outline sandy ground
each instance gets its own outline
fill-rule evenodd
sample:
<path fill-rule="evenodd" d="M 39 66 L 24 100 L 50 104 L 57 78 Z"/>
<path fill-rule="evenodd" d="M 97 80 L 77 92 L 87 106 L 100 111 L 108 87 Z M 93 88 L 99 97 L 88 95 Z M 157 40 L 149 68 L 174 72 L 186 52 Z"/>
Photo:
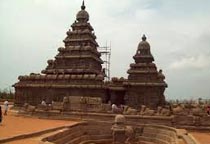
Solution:
<path fill-rule="evenodd" d="M 210 131 L 208 132 L 196 132 L 194 131 L 189 133 L 198 141 L 199 142 L 201 143 L 199 144 L 210 144 Z"/>
<path fill-rule="evenodd" d="M 9 144 L 40 144 L 41 139 L 48 136 L 55 134 L 57 131 L 56 131 L 49 133 L 45 134 L 35 137 L 33 137 L 25 139 L 18 140 L 9 142 L 6 143 Z"/>
<path fill-rule="evenodd" d="M 4 138 L 21 134 L 34 132 L 42 130 L 56 127 L 73 124 L 77 123 L 78 122 L 59 120 L 48 120 L 35 118 L 25 117 L 18 116 L 13 113 L 10 112 L 8 115 L 3 117 L 3 121 L 1 125 L 0 123 L 0 138 Z"/>

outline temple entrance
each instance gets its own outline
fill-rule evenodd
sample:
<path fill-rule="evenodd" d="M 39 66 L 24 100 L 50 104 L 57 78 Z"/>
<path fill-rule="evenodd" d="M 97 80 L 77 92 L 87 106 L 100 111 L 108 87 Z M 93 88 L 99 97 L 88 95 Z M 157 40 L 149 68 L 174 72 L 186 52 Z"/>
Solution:
<path fill-rule="evenodd" d="M 111 96 L 110 100 L 112 104 L 117 104 L 118 105 L 125 104 L 124 98 L 125 94 L 125 91 L 113 91 L 111 92 Z"/>

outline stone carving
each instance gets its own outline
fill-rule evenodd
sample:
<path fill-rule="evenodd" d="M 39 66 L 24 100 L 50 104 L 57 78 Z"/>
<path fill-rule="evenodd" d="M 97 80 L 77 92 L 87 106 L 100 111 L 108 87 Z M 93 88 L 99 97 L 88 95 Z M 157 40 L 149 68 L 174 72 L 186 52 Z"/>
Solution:
<path fill-rule="evenodd" d="M 170 116 L 171 114 L 171 110 L 166 108 L 163 108 L 161 111 L 160 115 L 165 116 Z"/>
<path fill-rule="evenodd" d="M 64 97 L 63 100 L 63 110 L 65 111 L 69 111 L 70 109 L 70 102 L 68 97 Z"/>
<path fill-rule="evenodd" d="M 35 112 L 36 108 L 35 106 L 30 105 L 27 103 L 25 103 L 23 109 L 24 111 L 32 113 Z"/>
<path fill-rule="evenodd" d="M 102 105 L 102 110 L 100 111 L 107 113 L 111 113 L 112 109 L 110 104 L 102 104 L 101 107 Z"/>
<path fill-rule="evenodd" d="M 179 106 L 174 107 L 176 108 L 172 108 L 173 114 L 178 115 L 185 115 L 186 113 L 185 114 L 183 106 L 179 105 Z"/>
<path fill-rule="evenodd" d="M 53 102 L 52 105 L 52 110 L 59 110 L 57 111 L 61 112 L 65 110 L 64 105 L 64 103 L 62 102 Z"/>
<path fill-rule="evenodd" d="M 137 110 L 129 107 L 128 106 L 127 110 L 125 110 L 123 114 L 130 115 L 137 115 Z"/>
<path fill-rule="evenodd" d="M 136 142 L 134 130 L 132 127 L 133 126 L 126 126 L 126 120 L 124 116 L 119 114 L 120 115 L 116 115 L 115 120 L 115 122 L 111 129 L 112 131 L 113 140 L 113 144 L 130 144 L 130 143 L 134 144 L 135 140 Z"/>
<path fill-rule="evenodd" d="M 161 115 L 161 112 L 163 108 L 160 106 L 159 107 L 158 105 L 157 110 L 155 115 Z"/>
<path fill-rule="evenodd" d="M 151 110 L 150 108 L 146 108 L 143 114 L 143 115 L 152 116 L 155 114 L 155 110 Z"/>
<path fill-rule="evenodd" d="M 172 113 L 175 115 L 181 115 L 185 116 L 190 115 L 202 117 L 202 116 L 206 116 L 208 114 L 205 111 L 205 106 L 200 104 L 190 103 L 180 103 L 178 104 L 172 104 Z"/>
<path fill-rule="evenodd" d="M 198 106 L 199 107 L 192 108 L 192 110 L 191 111 L 194 116 L 198 116 L 202 117 L 206 115 L 207 115 L 203 109 Z"/>
<path fill-rule="evenodd" d="M 141 105 L 140 114 L 141 115 L 143 115 L 146 108 L 146 106 L 145 105 Z"/>
<path fill-rule="evenodd" d="M 27 109 L 28 112 L 34 112 L 36 108 L 37 107 L 33 106 L 29 105 Z"/>
<path fill-rule="evenodd" d="M 26 111 L 29 105 L 28 103 L 24 103 L 23 107 L 23 111 L 24 109 Z"/>

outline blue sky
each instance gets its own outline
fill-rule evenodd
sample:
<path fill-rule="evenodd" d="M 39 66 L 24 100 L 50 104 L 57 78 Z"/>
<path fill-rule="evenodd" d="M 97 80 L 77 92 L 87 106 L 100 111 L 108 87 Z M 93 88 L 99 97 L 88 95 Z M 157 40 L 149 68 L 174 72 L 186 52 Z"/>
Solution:
<path fill-rule="evenodd" d="M 158 69 L 163 69 L 169 87 L 167 89 L 165 94 L 167 99 L 195 99 L 199 97 L 210 98 L 210 91 L 209 87 L 210 83 L 210 0 L 204 0 L 134 0 L 86 0 L 86 9 L 90 15 L 90 22 L 94 28 L 99 46 L 104 46 L 106 42 L 111 43 L 112 50 L 111 65 L 111 76 L 123 77 L 127 77 L 126 73 L 129 68 L 129 64 L 135 62 L 132 58 L 135 52 L 143 34 L 147 34 L 148 40 L 151 46 L 151 51 L 154 57 Z M 0 0 L 0 73 L 0 89 L 8 88 L 17 81 L 18 75 L 27 75 L 32 72 L 39 73 L 47 66 L 47 60 L 53 58 L 58 53 L 57 49 L 64 44 L 62 41 L 66 36 L 66 32 L 75 19 L 76 13 L 80 10 L 81 0 L 75 0 L 71 1 L 67 0 Z"/>

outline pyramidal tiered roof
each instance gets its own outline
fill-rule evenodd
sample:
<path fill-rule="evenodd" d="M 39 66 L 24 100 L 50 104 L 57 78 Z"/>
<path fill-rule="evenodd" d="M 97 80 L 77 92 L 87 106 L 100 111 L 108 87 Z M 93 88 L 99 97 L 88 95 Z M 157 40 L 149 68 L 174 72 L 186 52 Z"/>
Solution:
<path fill-rule="evenodd" d="M 167 86 L 167 85 L 164 81 L 165 78 L 163 74 L 161 69 L 158 73 L 155 63 L 153 63 L 154 59 L 154 58 L 151 53 L 150 48 L 150 44 L 146 41 L 146 37 L 147 36 L 143 35 L 142 40 L 139 44 L 136 53 L 133 57 L 135 61 L 135 63 L 130 64 L 130 68 L 127 73 L 129 74 L 128 79 L 129 84 L 132 85 L 151 85 Z"/>
<path fill-rule="evenodd" d="M 101 55 L 97 50 L 98 44 L 96 41 L 96 37 L 93 31 L 94 30 L 88 21 L 89 21 L 89 15 L 87 11 L 85 9 L 84 0 L 83 3 L 81 7 L 81 10 L 77 13 L 76 17 L 76 21 L 71 25 L 72 29 L 72 30 L 67 31 L 67 36 L 63 42 L 65 43 L 65 47 L 62 47 L 58 48 L 59 53 L 55 56 L 55 60 L 48 60 L 48 65 L 45 70 L 42 71 L 42 73 L 47 75 L 36 75 L 36 79 L 42 78 L 47 76 L 50 77 L 57 77 L 55 76 L 59 74 L 61 78 L 63 74 L 64 79 L 68 77 L 75 77 L 83 79 L 90 77 L 94 77 L 103 81 L 104 77 L 103 73 L 102 72 L 102 67 L 101 65 L 103 62 L 100 57 Z M 20 80 L 26 78 L 33 78 L 30 76 L 23 76 L 25 77 L 20 77 Z"/>
<path fill-rule="evenodd" d="M 64 41 L 65 45 L 65 47 L 61 47 L 58 49 L 59 53 L 58 54 L 55 58 L 55 60 L 48 60 L 48 66 L 44 71 L 43 69 L 42 73 L 47 74 L 94 74 L 98 75 L 101 74 L 102 68 L 101 64 L 104 62 L 100 59 L 100 54 L 97 50 L 98 44 L 96 41 L 96 37 L 93 31 L 92 27 L 88 21 L 89 19 L 89 15 L 85 9 L 84 0 L 83 2 L 83 6 L 82 4 L 81 9 L 78 13 L 76 17 L 77 20 L 72 24 L 72 30 L 67 31 L 67 36 Z"/>
<path fill-rule="evenodd" d="M 128 80 L 123 84 L 128 87 L 127 88 L 126 95 L 127 104 L 134 107 L 139 108 L 140 105 L 145 105 L 149 106 L 153 108 L 158 106 L 159 105 L 163 105 L 165 101 L 164 92 L 164 91 L 167 86 L 167 85 L 164 80 L 165 78 L 166 77 L 162 74 L 162 70 L 157 71 L 157 67 L 156 67 L 155 63 L 153 63 L 154 59 L 151 53 L 150 49 L 150 45 L 147 41 L 145 35 L 143 35 L 142 40 L 139 44 L 136 53 L 133 57 L 135 61 L 135 63 L 130 64 L 130 69 L 126 72 L 130 75 L 128 75 Z"/>
<path fill-rule="evenodd" d="M 103 79 L 104 81 L 104 75 L 102 71 L 102 65 L 101 54 L 97 51 L 98 43 L 96 42 L 96 38 L 93 27 L 89 24 L 89 14 L 85 9 L 84 0 L 80 11 L 77 13 L 75 22 L 71 25 L 71 29 L 67 32 L 67 36 L 64 40 L 65 47 L 58 48 L 59 53 L 54 57 L 56 58 L 48 61 L 48 65 L 46 69 L 42 70 L 42 74 L 36 74 L 32 73 L 27 76 L 19 76 L 19 81 L 14 85 L 16 92 L 16 103 L 24 103 L 24 101 L 36 104 L 41 102 L 39 100 L 48 98 L 49 101 L 55 98 L 61 101 L 64 96 L 82 96 L 101 97 L 106 94 L 103 92 L 104 86 Z M 27 96 L 31 100 L 25 100 Z M 79 88 L 83 88 L 82 90 Z"/>

